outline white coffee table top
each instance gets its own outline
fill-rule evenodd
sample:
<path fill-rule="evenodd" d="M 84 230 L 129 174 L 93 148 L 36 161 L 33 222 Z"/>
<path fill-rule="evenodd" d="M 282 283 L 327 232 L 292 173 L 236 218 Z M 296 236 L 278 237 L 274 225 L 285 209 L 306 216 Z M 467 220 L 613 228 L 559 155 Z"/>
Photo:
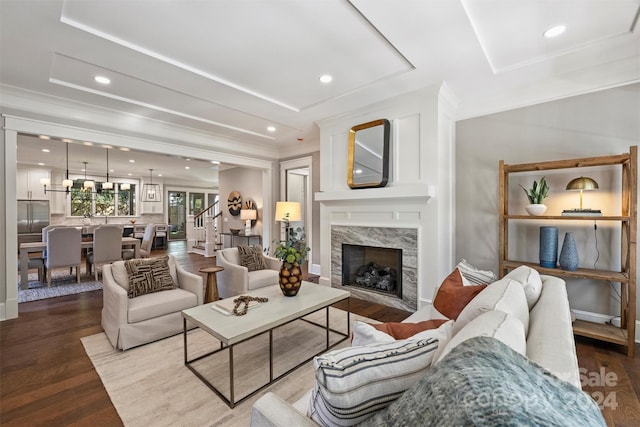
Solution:
<path fill-rule="evenodd" d="M 226 315 L 212 308 L 213 302 L 182 311 L 182 316 L 209 333 L 228 346 L 279 326 L 349 297 L 351 293 L 347 291 L 303 281 L 299 293 L 293 297 L 285 297 L 278 286 L 273 286 L 262 288 L 243 294 L 258 297 L 268 297 L 269 301 L 250 309 L 244 316 Z"/>

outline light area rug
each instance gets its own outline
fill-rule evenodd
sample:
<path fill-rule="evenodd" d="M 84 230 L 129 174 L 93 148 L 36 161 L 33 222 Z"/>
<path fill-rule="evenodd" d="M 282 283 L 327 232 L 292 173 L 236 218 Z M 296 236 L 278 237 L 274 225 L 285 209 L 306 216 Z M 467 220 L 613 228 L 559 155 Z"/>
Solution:
<path fill-rule="evenodd" d="M 122 352 L 114 350 L 104 333 L 81 338 L 86 352 L 100 377 L 110 398 L 125 426 L 249 426 L 252 405 L 261 396 L 270 390 L 288 402 L 293 403 L 304 395 L 315 384 L 312 361 L 308 362 L 250 398 L 231 409 L 184 365 L 184 347 L 182 334 Z M 275 377 L 322 350 L 326 339 L 325 329 L 298 320 L 273 331 L 274 373 Z M 235 396 L 236 400 L 246 395 L 257 385 L 267 383 L 269 374 L 268 355 L 268 334 L 264 334 L 238 345 L 234 349 Z M 228 350 L 198 361 L 194 366 L 228 397 L 229 389 L 229 375 Z M 200 329 L 194 329 L 188 332 L 189 360 L 193 358 L 219 348 L 219 341 Z M 330 326 L 346 333 L 346 311 L 330 308 Z M 305 318 L 324 324 L 326 314 L 324 309 Z M 356 320 L 379 323 L 351 313 L 351 322 Z M 341 338 L 338 334 L 330 333 L 330 343 L 335 343 Z M 349 339 L 332 348 L 341 348 L 349 345 Z"/>
<path fill-rule="evenodd" d="M 77 284 L 75 274 L 69 274 L 68 271 L 57 270 L 52 272 L 52 280 L 51 287 L 48 287 L 46 282 L 39 282 L 37 273 L 29 273 L 28 278 L 28 289 L 20 289 L 20 280 L 18 275 L 18 302 L 21 303 L 74 294 L 102 289 L 102 283 L 94 280 L 94 276 L 90 276 L 86 274 L 81 269 L 81 282 Z"/>

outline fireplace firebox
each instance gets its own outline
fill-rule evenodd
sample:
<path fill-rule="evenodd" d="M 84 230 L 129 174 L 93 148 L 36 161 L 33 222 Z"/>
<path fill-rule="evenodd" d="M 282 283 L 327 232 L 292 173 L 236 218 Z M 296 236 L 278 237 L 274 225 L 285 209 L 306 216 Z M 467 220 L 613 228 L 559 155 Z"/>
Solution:
<path fill-rule="evenodd" d="M 402 298 L 402 250 L 400 249 L 347 244 L 342 244 L 342 285 L 356 287 Z"/>

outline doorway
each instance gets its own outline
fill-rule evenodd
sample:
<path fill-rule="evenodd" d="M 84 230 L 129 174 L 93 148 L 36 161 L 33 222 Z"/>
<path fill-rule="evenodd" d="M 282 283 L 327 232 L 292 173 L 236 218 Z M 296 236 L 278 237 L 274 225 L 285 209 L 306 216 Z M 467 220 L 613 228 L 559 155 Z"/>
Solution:
<path fill-rule="evenodd" d="M 303 229 L 307 239 L 307 243 L 311 250 L 309 254 L 309 266 L 311 271 L 313 256 L 313 232 L 312 227 L 313 223 L 312 216 L 312 185 L 311 181 L 312 173 L 312 157 L 305 157 L 297 159 L 280 162 L 280 200 L 287 201 L 299 202 L 301 206 L 301 221 L 291 222 L 291 226 L 295 228 L 299 227 Z"/>
<path fill-rule="evenodd" d="M 168 214 L 169 240 L 182 240 L 186 239 L 186 192 L 178 191 L 168 191 Z"/>

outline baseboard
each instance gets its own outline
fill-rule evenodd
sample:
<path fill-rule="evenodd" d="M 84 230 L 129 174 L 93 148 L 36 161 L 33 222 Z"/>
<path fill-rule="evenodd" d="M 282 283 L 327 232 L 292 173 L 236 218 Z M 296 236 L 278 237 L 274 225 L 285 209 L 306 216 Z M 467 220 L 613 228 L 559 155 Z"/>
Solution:
<path fill-rule="evenodd" d="M 5 303 L 0 303 L 0 321 L 6 320 L 6 312 Z"/>
<path fill-rule="evenodd" d="M 313 264 L 309 263 L 308 270 L 309 274 L 320 275 L 321 271 L 320 265 L 318 264 Z"/>
<path fill-rule="evenodd" d="M 590 322 L 603 324 L 611 322 L 615 326 L 620 327 L 620 318 L 609 315 L 607 315 L 580 310 L 572 309 L 572 311 L 575 315 L 577 319 Z M 636 320 L 635 337 L 635 342 L 640 344 L 640 321 Z"/>

